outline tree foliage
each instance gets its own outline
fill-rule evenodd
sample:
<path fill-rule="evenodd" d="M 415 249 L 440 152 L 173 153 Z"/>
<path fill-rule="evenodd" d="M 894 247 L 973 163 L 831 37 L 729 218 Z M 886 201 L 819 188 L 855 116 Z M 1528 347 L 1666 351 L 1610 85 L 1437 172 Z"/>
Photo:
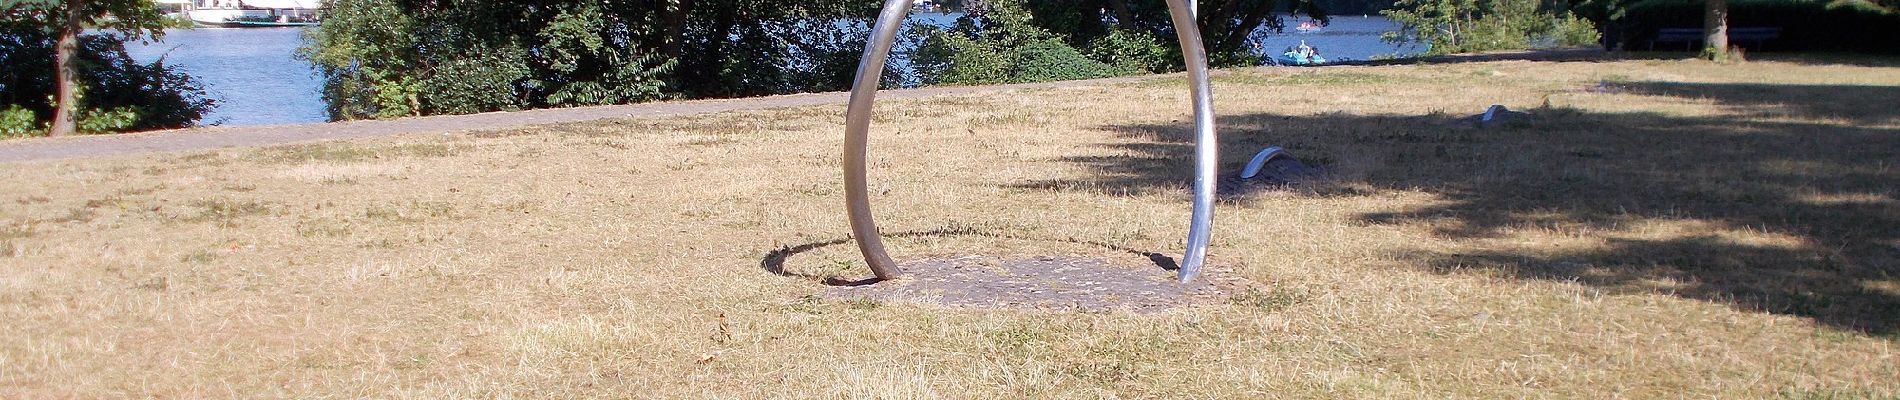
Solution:
<path fill-rule="evenodd" d="M 1164 0 L 971 0 L 962 2 L 965 15 L 949 29 L 919 29 L 916 34 L 921 40 L 912 65 L 925 83 L 953 83 L 964 84 L 1079 79 L 1126 74 L 1176 71 L 1183 67 L 1171 14 Z M 1232 0 L 1202 3 L 1197 24 L 1213 66 L 1253 65 L 1260 61 L 1247 44 L 1265 32 L 1283 30 L 1284 22 L 1275 11 L 1292 10 L 1324 21 L 1326 15 L 1313 0 L 1265 0 L 1247 1 Z"/>
<path fill-rule="evenodd" d="M 133 40 L 152 40 L 162 37 L 164 22 L 150 1 L 112 0 L 86 2 L 77 13 L 69 13 L 65 2 L 37 0 L 9 3 L 0 16 L 0 72 L 0 135 L 19 137 L 51 125 L 59 108 L 54 96 L 59 85 L 57 45 L 71 15 L 79 15 L 83 24 L 97 28 L 94 33 L 74 36 L 73 63 L 75 67 L 72 113 L 75 131 L 91 133 L 183 127 L 195 124 L 214 106 L 199 82 L 160 60 L 147 64 L 137 63 L 125 52 L 124 43 Z"/>
<path fill-rule="evenodd" d="M 327 3 L 323 25 L 309 32 L 300 54 L 317 66 L 325 81 L 324 95 L 334 119 L 461 113 L 528 108 L 629 103 L 676 97 L 731 97 L 836 89 L 847 85 L 862 46 L 865 23 L 840 23 L 864 20 L 875 11 L 870 3 L 841 0 L 769 0 L 561 1 L 519 2 L 465 0 L 335 0 Z"/>
<path fill-rule="evenodd" d="M 1031 16 L 1016 1 L 988 1 L 979 8 L 965 8 L 966 14 L 951 28 L 921 27 L 913 34 L 922 39 L 912 58 L 913 68 L 926 84 L 971 84 L 1081 79 L 1111 76 L 1118 72 L 1114 66 L 1089 58 L 1061 40 L 1059 36 L 1030 22 Z"/>
<path fill-rule="evenodd" d="M 1172 49 L 1167 59 L 1170 66 L 1166 69 L 1150 69 L 1154 72 L 1178 69 L 1181 62 L 1170 10 L 1165 0 L 1041 0 L 1025 2 L 1035 24 L 1061 36 L 1065 42 L 1091 54 L 1102 54 L 1093 48 L 1099 41 L 1121 39 L 1152 40 Z M 1198 0 L 1197 28 L 1201 34 L 1212 66 L 1252 65 L 1260 60 L 1250 52 L 1249 42 L 1260 39 L 1260 34 L 1283 31 L 1285 26 L 1281 12 L 1303 15 L 1323 22 L 1328 21 L 1327 12 L 1317 0 Z"/>
<path fill-rule="evenodd" d="M 1594 23 L 1572 13 L 1560 3 L 1547 3 L 1537 0 L 1398 0 L 1392 8 L 1381 13 L 1402 26 L 1401 30 L 1384 34 L 1384 39 L 1391 42 L 1413 42 L 1430 44 L 1429 54 L 1442 54 L 1493 50 L 1594 45 L 1598 42 L 1599 36 Z"/>

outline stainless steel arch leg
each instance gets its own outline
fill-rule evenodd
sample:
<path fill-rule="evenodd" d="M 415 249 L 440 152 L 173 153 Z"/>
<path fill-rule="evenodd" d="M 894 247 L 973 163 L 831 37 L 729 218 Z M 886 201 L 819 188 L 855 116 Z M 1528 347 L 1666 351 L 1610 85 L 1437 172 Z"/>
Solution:
<path fill-rule="evenodd" d="M 912 4 L 912 0 L 886 0 L 873 29 L 872 37 L 867 42 L 863 57 L 856 72 L 846 115 L 846 139 L 843 163 L 846 187 L 846 201 L 853 235 L 866 262 L 878 280 L 889 279 L 901 273 L 885 250 L 871 212 L 868 195 L 866 164 L 869 125 L 875 97 L 886 59 L 893 45 L 895 37 Z"/>
<path fill-rule="evenodd" d="M 875 96 L 884 65 L 897 33 L 912 4 L 912 0 L 886 0 L 874 27 L 855 77 L 846 115 L 846 139 L 844 157 L 847 208 L 853 235 L 863 256 L 878 279 L 889 279 L 901 273 L 884 249 L 869 206 L 866 164 L 869 125 Z M 1205 52 L 1195 19 L 1191 0 L 1168 0 L 1173 22 L 1183 50 L 1184 59 L 1190 78 L 1196 129 L 1196 173 L 1192 214 L 1186 252 L 1180 265 L 1179 278 L 1184 283 L 1199 276 L 1211 230 L 1212 210 L 1218 157 Z"/>
<path fill-rule="evenodd" d="M 1194 0 L 1168 0 L 1172 18 L 1182 50 L 1185 65 L 1190 78 L 1196 134 L 1195 174 L 1193 203 L 1186 251 L 1179 266 L 1178 277 L 1181 282 L 1191 281 L 1199 275 L 1210 238 L 1218 159 L 1217 141 L 1206 57 L 1194 12 Z"/>

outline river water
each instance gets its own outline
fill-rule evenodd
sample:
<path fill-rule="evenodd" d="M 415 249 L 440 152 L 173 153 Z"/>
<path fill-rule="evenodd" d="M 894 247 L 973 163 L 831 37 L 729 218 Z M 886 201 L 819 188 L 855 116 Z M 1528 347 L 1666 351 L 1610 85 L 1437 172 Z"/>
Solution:
<path fill-rule="evenodd" d="M 322 82 L 309 64 L 294 57 L 295 50 L 301 45 L 302 28 L 199 28 L 187 30 L 168 30 L 162 41 L 148 44 L 129 43 L 127 51 L 138 61 L 149 62 L 162 58 L 202 81 L 209 95 L 219 101 L 218 106 L 201 122 L 210 125 L 255 125 L 322 122 L 328 120 L 320 94 Z M 1384 55 L 1403 55 L 1419 53 L 1420 48 L 1400 47 L 1379 41 L 1379 33 L 1396 29 L 1398 24 L 1379 16 L 1334 16 L 1328 26 L 1309 32 L 1298 32 L 1289 28 L 1286 33 L 1269 35 L 1262 43 L 1267 52 L 1274 53 L 1302 42 L 1321 48 L 1324 56 L 1331 60 L 1362 60 Z M 953 23 L 957 16 L 953 14 L 919 13 L 912 16 L 911 23 L 946 25 Z M 1288 17 L 1288 26 L 1298 25 L 1299 20 Z M 893 56 L 901 63 L 902 54 Z"/>
<path fill-rule="evenodd" d="M 302 28 L 199 28 L 185 30 L 167 30 L 161 42 L 146 44 L 128 43 L 127 50 L 136 61 L 149 62 L 160 59 L 199 79 L 210 96 L 218 101 L 217 107 L 201 122 L 205 124 L 250 125 L 320 122 L 328 120 L 320 93 L 322 82 L 309 63 L 294 58 L 295 51 L 301 44 Z"/>

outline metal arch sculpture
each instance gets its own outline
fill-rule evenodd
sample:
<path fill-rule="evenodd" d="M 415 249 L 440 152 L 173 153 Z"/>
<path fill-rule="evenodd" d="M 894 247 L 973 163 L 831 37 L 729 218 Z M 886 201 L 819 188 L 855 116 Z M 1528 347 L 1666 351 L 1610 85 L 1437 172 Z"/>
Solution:
<path fill-rule="evenodd" d="M 878 280 L 891 279 L 902 273 L 885 250 L 870 208 L 866 168 L 868 133 L 875 96 L 884 65 L 898 31 L 911 8 L 913 0 L 886 0 L 877 19 L 854 79 L 846 116 L 846 137 L 843 167 L 846 181 L 846 200 L 852 232 L 862 255 Z M 1197 277 L 1204 262 L 1206 249 L 1210 237 L 1218 156 L 1206 55 L 1196 23 L 1193 0 L 1167 0 L 1190 79 L 1196 134 L 1195 175 L 1191 218 L 1186 251 L 1179 266 L 1178 277 L 1181 282 L 1189 282 Z"/>

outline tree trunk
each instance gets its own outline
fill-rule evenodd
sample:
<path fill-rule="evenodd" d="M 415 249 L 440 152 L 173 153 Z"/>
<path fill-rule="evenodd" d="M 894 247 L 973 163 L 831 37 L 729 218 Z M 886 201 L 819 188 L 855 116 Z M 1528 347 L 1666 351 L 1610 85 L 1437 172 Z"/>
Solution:
<path fill-rule="evenodd" d="M 82 21 L 84 0 L 65 0 L 66 20 L 60 31 L 56 46 L 55 74 L 56 82 L 56 101 L 54 117 L 49 132 L 49 136 L 61 136 L 70 135 L 76 132 L 76 119 L 78 96 L 78 79 L 77 62 L 78 36 L 83 28 Z"/>
<path fill-rule="evenodd" d="M 692 6 L 692 0 L 675 0 L 672 8 L 662 8 L 663 39 L 660 49 L 661 54 L 670 59 L 676 60 L 680 58 L 683 44 L 686 25 Z"/>
<path fill-rule="evenodd" d="M 1705 55 L 1715 61 L 1726 61 L 1728 53 L 1728 26 L 1727 22 L 1728 6 L 1727 0 L 1706 0 L 1705 19 Z"/>

